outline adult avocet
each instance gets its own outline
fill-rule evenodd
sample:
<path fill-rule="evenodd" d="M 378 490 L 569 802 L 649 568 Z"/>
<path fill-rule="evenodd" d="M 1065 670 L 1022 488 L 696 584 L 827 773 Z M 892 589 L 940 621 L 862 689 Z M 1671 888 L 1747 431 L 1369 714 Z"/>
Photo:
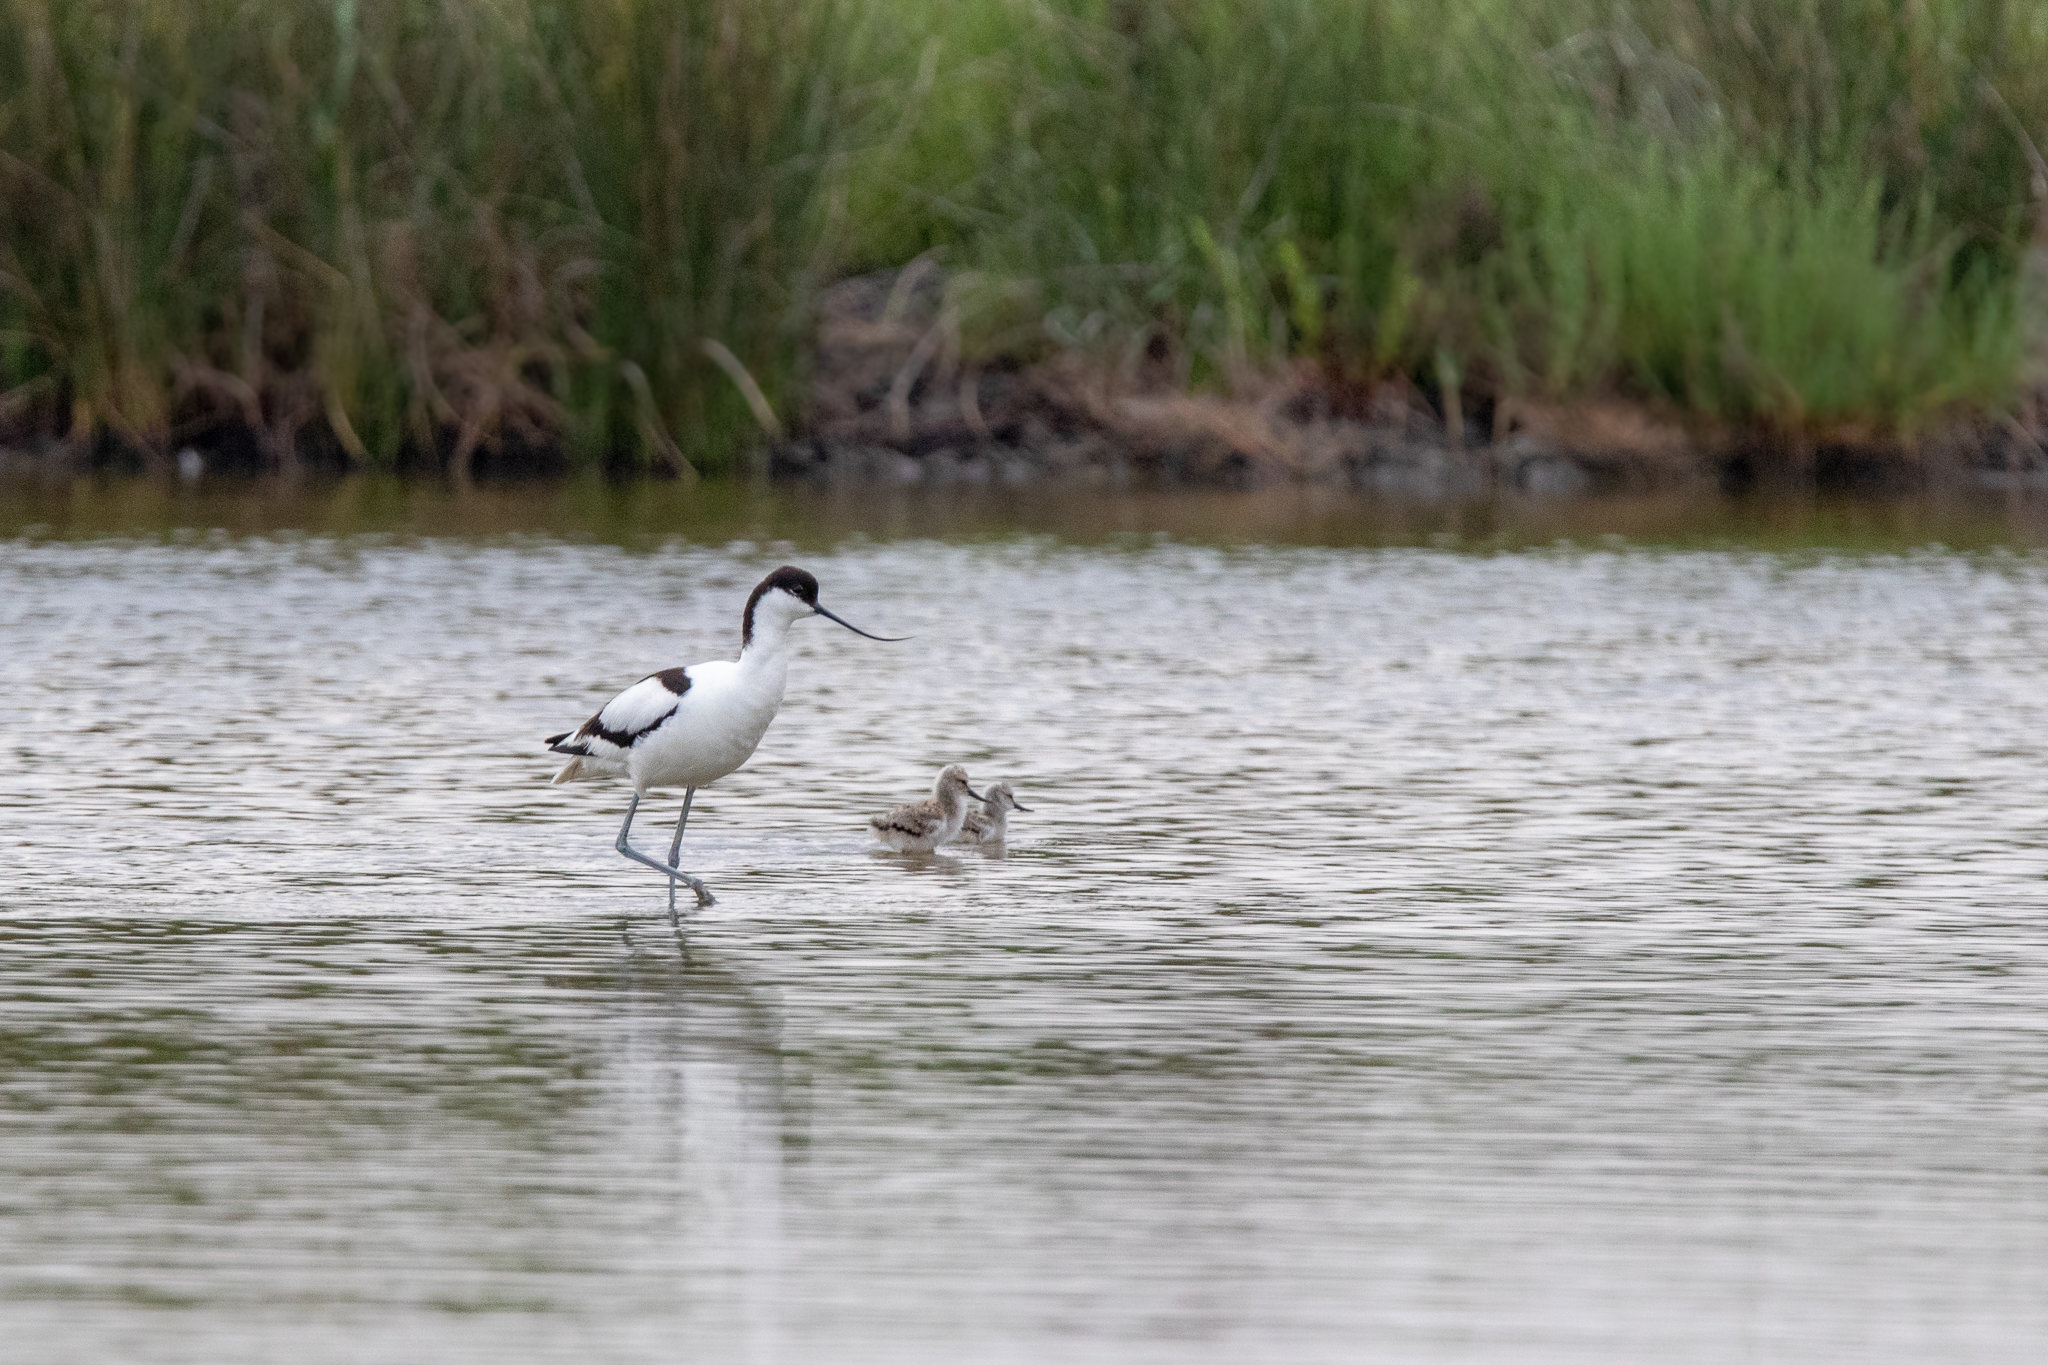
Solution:
<path fill-rule="evenodd" d="M 898 807 L 883 815 L 872 817 L 869 823 L 874 836 L 886 846 L 897 852 L 928 852 L 958 836 L 967 812 L 967 799 L 982 800 L 982 795 L 971 790 L 965 768 L 955 763 L 943 769 L 936 780 L 933 798 Z"/>
<path fill-rule="evenodd" d="M 676 881 L 691 887 L 701 907 L 716 903 L 704 882 L 678 869 L 681 842 L 695 791 L 738 769 L 748 761 L 779 709 L 785 690 L 790 626 L 805 617 L 818 614 L 872 640 L 898 640 L 865 632 L 819 605 L 817 579 L 804 570 L 786 565 L 773 571 L 752 590 L 742 614 L 742 647 L 737 661 L 717 660 L 655 672 L 617 695 L 577 730 L 551 736 L 545 742 L 552 751 L 572 756 L 553 778 L 554 784 L 624 775 L 635 788 L 615 845 L 620 854 L 669 876 L 671 916 Z M 685 798 L 666 865 L 630 846 L 629 835 L 638 805 L 651 787 L 685 787 Z"/>

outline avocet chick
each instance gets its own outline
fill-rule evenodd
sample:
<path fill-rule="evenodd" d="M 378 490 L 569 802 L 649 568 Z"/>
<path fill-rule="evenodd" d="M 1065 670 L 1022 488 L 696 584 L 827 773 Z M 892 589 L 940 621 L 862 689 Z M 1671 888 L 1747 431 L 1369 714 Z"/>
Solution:
<path fill-rule="evenodd" d="M 1006 817 L 1009 810 L 1030 812 L 1030 808 L 1022 807 L 1015 799 L 1009 786 L 1003 783 L 989 785 L 982 799 L 982 810 L 968 810 L 955 842 L 965 845 L 995 844 L 1003 842 L 1006 836 Z"/>
<path fill-rule="evenodd" d="M 932 798 L 900 807 L 870 820 L 871 831 L 882 844 L 897 852 L 928 852 L 956 838 L 968 813 L 968 799 L 984 799 L 970 788 L 966 769 L 955 763 L 942 770 L 936 781 Z"/>

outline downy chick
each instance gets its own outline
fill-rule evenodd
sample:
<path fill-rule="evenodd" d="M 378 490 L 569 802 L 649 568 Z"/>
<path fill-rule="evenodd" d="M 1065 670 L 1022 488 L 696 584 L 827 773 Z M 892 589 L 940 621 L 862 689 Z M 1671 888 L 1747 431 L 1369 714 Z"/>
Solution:
<path fill-rule="evenodd" d="M 968 813 L 968 799 L 982 800 L 981 794 L 972 790 L 964 767 L 954 764 L 943 769 L 935 782 L 933 798 L 899 807 L 869 820 L 871 831 L 882 844 L 897 852 L 928 852 L 957 836 Z"/>
<path fill-rule="evenodd" d="M 982 799 L 982 810 L 968 810 L 955 842 L 965 845 L 995 844 L 1003 842 L 1006 836 L 1006 818 L 1009 810 L 1030 812 L 1030 808 L 1022 807 L 1015 799 L 1009 786 L 1004 783 L 989 785 Z"/>

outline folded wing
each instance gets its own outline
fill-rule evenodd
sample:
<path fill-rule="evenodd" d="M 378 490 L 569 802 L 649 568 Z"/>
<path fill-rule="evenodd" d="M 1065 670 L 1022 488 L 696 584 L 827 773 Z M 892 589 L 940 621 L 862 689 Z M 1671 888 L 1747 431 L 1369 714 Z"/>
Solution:
<path fill-rule="evenodd" d="M 944 827 L 945 815 L 936 802 L 925 801 L 900 807 L 870 819 L 870 826 L 877 834 L 885 837 L 893 835 L 916 839 L 928 838 Z"/>
<path fill-rule="evenodd" d="M 675 668 L 652 674 L 619 693 L 577 730 L 551 736 L 545 742 L 555 752 L 603 760 L 622 759 L 633 747 L 662 726 L 675 712 L 691 683 L 686 668 Z"/>

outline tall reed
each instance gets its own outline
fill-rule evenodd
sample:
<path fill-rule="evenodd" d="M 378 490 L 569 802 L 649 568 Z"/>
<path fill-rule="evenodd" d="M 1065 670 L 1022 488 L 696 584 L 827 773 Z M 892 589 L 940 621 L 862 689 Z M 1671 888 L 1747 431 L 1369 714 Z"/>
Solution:
<path fill-rule="evenodd" d="M 808 290 L 834 263 L 832 192 L 852 111 L 841 74 L 843 10 L 819 0 L 0 0 L 0 420 L 158 452 L 186 436 L 227 428 L 253 434 L 269 462 L 287 465 L 309 450 L 380 465 L 411 459 L 467 468 L 478 452 L 524 448 L 626 467 L 720 465 L 742 434 L 788 410 Z"/>
<path fill-rule="evenodd" d="M 2048 9 L 2007 0 L 1203 0 L 0 0 L 0 441 L 49 437 L 161 459 L 181 441 L 243 442 L 257 461 L 470 467 L 522 459 L 620 469 L 727 469 L 801 410 L 811 295 L 825 280 L 940 252 L 973 347 L 1025 356 L 1067 346 L 1209 384 L 1309 359 L 1342 390 L 1403 377 L 1432 392 L 1549 401 L 1620 392 L 1691 414 L 1800 433 L 1840 424 L 1903 429 L 1945 410 L 2010 402 L 2042 330 L 2025 263 L 2048 212 L 2030 141 L 2048 135 Z"/>

